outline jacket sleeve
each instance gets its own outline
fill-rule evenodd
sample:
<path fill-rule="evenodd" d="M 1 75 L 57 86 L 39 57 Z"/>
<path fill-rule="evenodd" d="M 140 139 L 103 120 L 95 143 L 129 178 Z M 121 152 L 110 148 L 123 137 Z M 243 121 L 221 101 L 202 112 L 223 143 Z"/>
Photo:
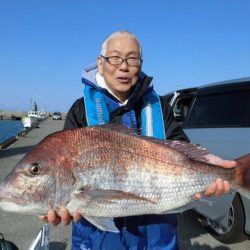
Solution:
<path fill-rule="evenodd" d="M 78 128 L 87 126 L 86 115 L 85 116 L 84 99 L 82 98 L 80 98 L 76 100 L 71 107 L 68 112 L 66 118 L 64 125 L 64 130 L 69 129 Z"/>
<path fill-rule="evenodd" d="M 182 129 L 181 125 L 174 119 L 174 114 L 172 108 L 168 103 L 166 99 L 160 96 L 161 105 L 162 107 L 165 130 L 167 137 L 168 140 L 178 140 L 190 142 L 189 138 L 187 136 Z"/>

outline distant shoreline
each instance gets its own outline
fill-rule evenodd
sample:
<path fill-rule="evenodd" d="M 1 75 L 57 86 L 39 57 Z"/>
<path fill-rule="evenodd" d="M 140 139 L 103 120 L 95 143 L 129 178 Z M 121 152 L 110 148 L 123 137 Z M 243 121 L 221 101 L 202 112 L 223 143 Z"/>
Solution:
<path fill-rule="evenodd" d="M 28 112 L 24 112 L 12 111 L 5 111 L 1 110 L 0 113 L 0 120 L 21 120 L 21 119 L 23 116 L 27 116 Z"/>

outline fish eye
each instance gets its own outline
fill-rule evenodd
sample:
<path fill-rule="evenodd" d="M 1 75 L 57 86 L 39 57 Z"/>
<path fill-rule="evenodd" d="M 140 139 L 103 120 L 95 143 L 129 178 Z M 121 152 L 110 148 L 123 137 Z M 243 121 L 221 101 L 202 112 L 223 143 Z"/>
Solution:
<path fill-rule="evenodd" d="M 40 173 L 41 171 L 41 167 L 39 163 L 37 162 L 33 162 L 31 165 L 31 166 L 30 170 L 33 175 L 36 175 Z"/>

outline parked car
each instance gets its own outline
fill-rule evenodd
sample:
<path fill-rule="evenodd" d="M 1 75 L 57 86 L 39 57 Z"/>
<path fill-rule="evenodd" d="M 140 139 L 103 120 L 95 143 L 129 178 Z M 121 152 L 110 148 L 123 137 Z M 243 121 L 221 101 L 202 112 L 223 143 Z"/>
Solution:
<path fill-rule="evenodd" d="M 220 156 L 225 159 L 235 159 L 250 152 L 250 78 L 243 78 L 233 80 L 215 83 L 195 88 L 193 88 L 188 104 L 185 100 L 185 96 L 188 92 L 184 90 L 177 91 L 179 95 L 174 94 L 176 97 L 172 104 L 176 120 L 181 123 L 184 131 L 192 143 L 200 144 L 205 147 L 212 153 Z M 195 208 L 198 213 L 202 215 L 203 222 L 208 232 L 218 240 L 224 243 L 234 243 L 243 241 L 249 238 L 250 234 L 250 199 L 238 192 L 232 191 L 231 193 L 218 197 L 207 198 L 213 206 L 201 205 Z M 186 105 L 187 112 L 179 111 Z M 180 115 L 185 112 L 184 116 Z"/>
<path fill-rule="evenodd" d="M 62 120 L 62 116 L 61 112 L 54 112 L 52 116 L 52 119 L 55 120 Z"/>

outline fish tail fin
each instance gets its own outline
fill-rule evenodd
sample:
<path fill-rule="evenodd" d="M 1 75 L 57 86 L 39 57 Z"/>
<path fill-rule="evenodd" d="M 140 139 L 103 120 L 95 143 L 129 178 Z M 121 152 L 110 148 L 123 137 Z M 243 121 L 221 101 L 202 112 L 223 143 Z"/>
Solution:
<path fill-rule="evenodd" d="M 235 168 L 235 184 L 237 187 L 237 191 L 238 191 L 249 198 L 250 198 L 250 154 L 247 154 L 235 160 L 237 163 L 236 167 Z"/>

